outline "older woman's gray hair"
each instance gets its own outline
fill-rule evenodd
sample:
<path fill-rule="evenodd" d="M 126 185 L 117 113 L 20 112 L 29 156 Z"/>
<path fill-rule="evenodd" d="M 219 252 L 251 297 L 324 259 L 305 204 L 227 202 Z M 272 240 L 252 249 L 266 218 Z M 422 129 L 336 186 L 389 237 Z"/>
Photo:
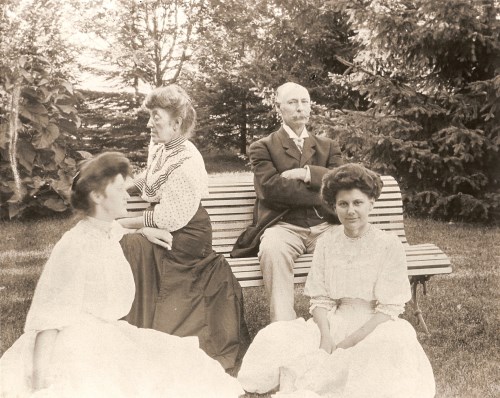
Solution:
<path fill-rule="evenodd" d="M 153 89 L 146 97 L 143 105 L 146 109 L 151 110 L 157 107 L 166 110 L 174 118 L 181 118 L 182 121 L 180 134 L 187 137 L 191 135 L 194 129 L 196 120 L 196 112 L 186 91 L 176 84 L 172 84 L 170 85 Z"/>
<path fill-rule="evenodd" d="M 358 189 L 372 199 L 377 199 L 380 195 L 383 185 L 380 175 L 359 164 L 352 163 L 343 165 L 327 172 L 323 177 L 321 191 L 321 198 L 328 207 L 333 208 L 335 207 L 337 193 L 341 190 L 345 190 Z"/>

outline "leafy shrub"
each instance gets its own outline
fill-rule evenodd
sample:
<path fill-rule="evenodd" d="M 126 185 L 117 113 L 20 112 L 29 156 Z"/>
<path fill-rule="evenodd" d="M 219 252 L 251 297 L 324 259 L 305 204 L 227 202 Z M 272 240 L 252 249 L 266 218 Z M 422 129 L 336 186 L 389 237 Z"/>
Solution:
<path fill-rule="evenodd" d="M 67 195 L 76 164 L 73 153 L 68 150 L 68 143 L 73 140 L 80 121 L 75 108 L 77 96 L 68 80 L 67 62 L 72 61 L 70 47 L 61 39 L 58 28 L 62 17 L 62 12 L 53 1 L 43 0 L 36 2 L 18 2 L 8 0 L 0 3 L 0 99 L 0 217 L 18 217 L 35 213 L 64 212 L 68 207 Z"/>

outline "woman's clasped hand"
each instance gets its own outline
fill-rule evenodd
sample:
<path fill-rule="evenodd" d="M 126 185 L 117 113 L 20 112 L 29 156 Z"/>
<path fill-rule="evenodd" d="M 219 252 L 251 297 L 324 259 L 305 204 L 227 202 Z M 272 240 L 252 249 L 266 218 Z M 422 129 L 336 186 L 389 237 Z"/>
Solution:
<path fill-rule="evenodd" d="M 136 231 L 145 237 L 149 241 L 154 244 L 158 245 L 170 251 L 172 247 L 172 242 L 173 238 L 171 233 L 166 230 L 157 228 L 146 227 L 142 227 Z"/>

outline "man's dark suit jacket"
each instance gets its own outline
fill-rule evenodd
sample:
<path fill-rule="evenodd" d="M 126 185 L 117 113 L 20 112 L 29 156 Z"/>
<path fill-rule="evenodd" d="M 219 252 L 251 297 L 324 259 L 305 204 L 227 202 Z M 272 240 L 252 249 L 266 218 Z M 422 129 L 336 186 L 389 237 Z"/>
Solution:
<path fill-rule="evenodd" d="M 231 257 L 245 257 L 257 255 L 261 236 L 265 229 L 281 220 L 303 226 L 312 226 L 324 221 L 338 223 L 336 216 L 330 211 L 323 207 L 319 193 L 323 176 L 328 170 L 339 166 L 343 163 L 339 146 L 336 142 L 328 138 L 316 136 L 308 131 L 309 137 L 305 140 L 302 154 L 282 126 L 279 130 L 252 144 L 249 149 L 249 155 L 254 175 L 254 184 L 257 198 L 254 209 L 253 222 L 239 237 L 231 253 Z M 281 176 L 282 171 L 298 168 L 303 168 L 306 164 L 310 167 L 311 179 L 309 183 L 294 179 L 287 179 Z M 318 212 L 323 219 L 316 217 Z"/>

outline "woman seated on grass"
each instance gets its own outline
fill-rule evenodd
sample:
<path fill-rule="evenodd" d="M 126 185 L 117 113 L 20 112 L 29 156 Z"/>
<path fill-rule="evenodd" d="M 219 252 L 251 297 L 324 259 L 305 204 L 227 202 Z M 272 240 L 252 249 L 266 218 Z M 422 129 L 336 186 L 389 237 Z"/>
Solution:
<path fill-rule="evenodd" d="M 398 237 L 380 230 L 368 223 L 368 216 L 381 192 L 382 182 L 377 174 L 359 165 L 348 164 L 328 172 L 323 179 L 321 194 L 326 205 L 335 211 L 342 224 L 330 230 L 318 240 L 312 266 L 305 285 L 304 294 L 310 297 L 310 311 L 313 318 L 306 322 L 301 318 L 293 321 L 272 323 L 258 333 L 244 358 L 238 378 L 246 391 L 263 393 L 280 386 L 278 396 L 294 397 L 363 398 L 432 398 L 436 392 L 432 369 L 411 325 L 398 317 L 411 297 L 404 249 Z"/>
<path fill-rule="evenodd" d="M 218 362 L 212 359 L 201 350 L 196 337 L 181 338 L 149 329 L 139 329 L 120 319 L 128 313 L 134 298 L 135 288 L 133 276 L 119 242 L 125 233 L 134 231 L 126 230 L 113 219 L 126 215 L 127 191 L 124 183 L 130 172 L 129 162 L 122 154 L 112 152 L 103 154 L 85 162 L 73 182 L 71 201 L 74 208 L 82 210 L 86 215 L 78 224 L 65 234 L 55 246 L 41 274 L 26 321 L 25 332 L 0 359 L 0 397 L 107 397 L 238 397 L 242 392 L 239 383 L 225 372 Z M 151 239 L 169 240 L 159 230 L 145 228 L 141 231 Z"/>

